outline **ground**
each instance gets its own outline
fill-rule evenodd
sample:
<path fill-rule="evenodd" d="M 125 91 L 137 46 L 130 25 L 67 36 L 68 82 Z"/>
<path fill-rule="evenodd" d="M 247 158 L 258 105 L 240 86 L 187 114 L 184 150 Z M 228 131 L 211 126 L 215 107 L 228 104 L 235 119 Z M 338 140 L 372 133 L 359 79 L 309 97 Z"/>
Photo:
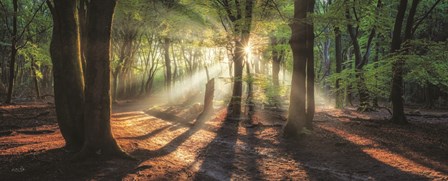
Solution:
<path fill-rule="evenodd" d="M 448 115 L 442 111 L 408 110 L 409 125 L 396 125 L 388 122 L 389 113 L 384 110 L 378 112 L 360 113 L 354 108 L 339 110 L 318 106 L 313 132 L 298 140 L 285 140 L 280 136 L 285 114 L 280 110 L 258 108 L 251 124 L 226 120 L 226 109 L 217 109 L 212 117 L 204 123 L 195 123 L 195 118 L 201 110 L 200 105 L 154 106 L 141 101 L 126 101 L 114 105 L 112 120 L 113 133 L 123 149 L 138 160 L 103 159 L 100 152 L 97 158 L 85 161 L 71 162 L 70 157 L 74 154 L 63 150 L 64 143 L 55 120 L 54 105 L 50 102 L 41 101 L 32 103 L 28 102 L 0 106 L 0 180 L 194 180 L 448 180 Z"/>

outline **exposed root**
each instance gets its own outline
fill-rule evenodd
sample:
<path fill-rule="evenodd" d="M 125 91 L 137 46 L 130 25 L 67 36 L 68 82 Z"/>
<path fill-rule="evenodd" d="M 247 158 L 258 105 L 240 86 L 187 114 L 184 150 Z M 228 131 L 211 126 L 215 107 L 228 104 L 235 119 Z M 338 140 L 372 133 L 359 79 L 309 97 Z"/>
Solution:
<path fill-rule="evenodd" d="M 392 113 L 390 109 L 386 107 L 376 106 L 375 105 L 376 108 L 381 109 L 386 109 L 384 110 L 388 111 L 389 114 L 392 115 Z"/>
<path fill-rule="evenodd" d="M 373 107 L 369 105 L 366 105 L 358 107 L 357 111 L 360 112 L 372 112 L 377 110 Z"/>

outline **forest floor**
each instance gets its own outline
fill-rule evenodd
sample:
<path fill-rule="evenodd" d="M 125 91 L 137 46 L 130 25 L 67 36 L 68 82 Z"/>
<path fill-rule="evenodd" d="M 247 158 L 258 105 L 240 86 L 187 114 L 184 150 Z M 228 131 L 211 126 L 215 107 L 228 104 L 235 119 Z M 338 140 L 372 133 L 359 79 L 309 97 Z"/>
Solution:
<path fill-rule="evenodd" d="M 142 101 L 137 102 L 129 101 L 114 105 L 112 120 L 113 132 L 122 148 L 138 160 L 104 159 L 96 159 L 71 163 L 70 158 L 73 154 L 63 150 L 64 143 L 57 126 L 53 104 L 44 102 L 30 102 L 11 105 L 0 105 L 0 159 L 0 180 L 184 180 L 448 180 L 448 112 L 423 110 L 418 111 L 407 109 L 410 124 L 404 125 L 391 124 L 384 118 L 390 115 L 385 111 L 360 113 L 351 108 L 342 110 L 318 107 L 313 132 L 300 140 L 286 140 L 281 137 L 281 130 L 284 123 L 285 112 L 265 109 L 257 109 L 252 124 L 238 123 L 226 119 L 226 109 L 218 109 L 208 121 L 202 124 L 195 124 L 195 118 L 202 108 L 198 105 L 188 106 L 159 106 L 149 105 Z"/>

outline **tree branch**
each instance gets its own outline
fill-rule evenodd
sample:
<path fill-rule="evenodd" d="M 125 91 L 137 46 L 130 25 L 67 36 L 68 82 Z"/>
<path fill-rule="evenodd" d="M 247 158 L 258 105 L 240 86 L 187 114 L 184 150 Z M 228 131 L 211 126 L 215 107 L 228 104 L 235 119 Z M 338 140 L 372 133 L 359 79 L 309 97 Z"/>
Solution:
<path fill-rule="evenodd" d="M 420 18 L 414 26 L 412 30 L 412 34 L 414 34 L 419 25 L 421 24 L 423 20 L 427 18 L 428 15 L 429 17 L 429 15 L 434 9 L 438 4 L 439 2 L 440 4 L 441 0 L 437 0 L 434 4 L 424 15 L 424 16 Z"/>
<path fill-rule="evenodd" d="M 43 6 L 47 1 L 42 1 L 42 2 L 38 8 L 34 13 L 32 17 L 27 24 L 23 27 L 22 31 L 17 38 L 17 40 L 18 40 L 22 38 L 24 33 L 28 27 L 35 18 L 37 14 L 41 9 Z"/>

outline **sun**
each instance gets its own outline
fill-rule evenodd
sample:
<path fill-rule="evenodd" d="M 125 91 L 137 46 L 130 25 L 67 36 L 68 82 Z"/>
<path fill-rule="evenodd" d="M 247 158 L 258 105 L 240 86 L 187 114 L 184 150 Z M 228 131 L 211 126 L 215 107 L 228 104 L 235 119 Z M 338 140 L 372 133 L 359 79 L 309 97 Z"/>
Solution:
<path fill-rule="evenodd" d="M 247 54 L 251 54 L 251 49 L 253 49 L 249 46 L 248 46 L 244 48 L 245 53 Z"/>

